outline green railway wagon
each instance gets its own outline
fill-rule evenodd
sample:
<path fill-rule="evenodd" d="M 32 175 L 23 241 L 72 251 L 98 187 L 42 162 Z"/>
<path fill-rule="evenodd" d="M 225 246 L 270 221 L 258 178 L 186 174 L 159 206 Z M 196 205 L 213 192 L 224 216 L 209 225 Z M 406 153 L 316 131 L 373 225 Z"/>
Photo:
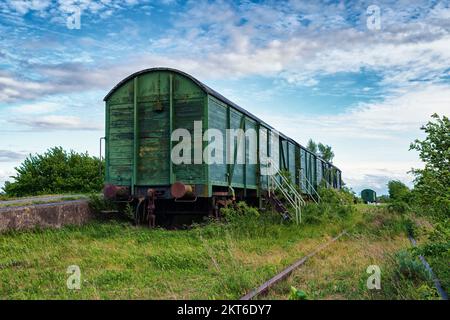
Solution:
<path fill-rule="evenodd" d="M 182 213 L 201 213 L 217 214 L 217 209 L 235 199 L 242 199 L 258 204 L 267 192 L 270 178 L 260 173 L 268 165 L 260 159 L 270 157 L 274 166 L 289 172 L 292 180 L 304 195 L 314 196 L 315 191 L 323 179 L 331 187 L 340 188 L 341 184 L 340 170 L 309 151 L 290 138 L 278 132 L 266 123 L 191 76 L 181 71 L 169 68 L 152 68 L 137 72 L 120 81 L 106 96 L 105 151 L 106 165 L 104 194 L 113 200 L 133 203 L 136 208 L 136 215 L 149 216 L 148 210 L 156 217 Z M 184 149 L 177 155 L 190 160 L 176 163 L 172 159 L 173 153 L 182 140 L 177 140 L 176 130 L 189 134 L 193 149 Z M 208 146 L 216 137 L 218 132 L 224 137 L 224 144 L 217 144 L 213 154 L 205 153 Z M 228 134 L 229 129 L 244 131 L 245 137 L 235 137 Z M 246 133 L 252 130 L 257 134 L 252 140 Z M 214 162 L 208 161 L 214 155 L 215 159 L 224 159 Z M 203 152 L 196 152 L 195 146 L 199 146 Z M 216 135 L 212 137 L 209 129 L 213 129 Z"/>
<path fill-rule="evenodd" d="M 365 204 L 366 203 L 375 203 L 377 202 L 377 198 L 376 193 L 374 190 L 369 189 L 365 189 L 361 191 L 361 197 Z"/>

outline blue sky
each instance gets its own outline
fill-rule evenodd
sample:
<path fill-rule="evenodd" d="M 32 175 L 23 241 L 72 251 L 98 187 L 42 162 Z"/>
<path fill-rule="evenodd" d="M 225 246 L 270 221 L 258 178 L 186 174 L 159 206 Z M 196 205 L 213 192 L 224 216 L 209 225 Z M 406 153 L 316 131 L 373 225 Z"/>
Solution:
<path fill-rule="evenodd" d="M 178 68 L 191 74 L 304 145 L 309 138 L 332 145 L 336 155 L 334 163 L 342 169 L 345 182 L 356 191 L 369 187 L 384 194 L 388 179 L 399 179 L 410 184 L 412 177 L 406 173 L 413 167 L 421 167 L 417 154 L 408 150 L 410 141 L 422 136 L 419 127 L 428 121 L 432 113 L 450 115 L 450 10 L 448 1 L 233 1 L 71 0 L 1 0 L 0 5 L 0 187 L 14 172 L 14 168 L 30 153 L 42 152 L 48 148 L 57 145 L 98 155 L 98 139 L 104 135 L 104 105 L 102 99 L 115 84 L 128 75 L 142 69 L 157 66 Z M 369 28 L 366 20 L 374 17 L 366 12 L 371 4 L 380 10 L 379 29 Z M 70 29 L 67 23 L 78 9 L 81 14 L 79 29 Z"/>

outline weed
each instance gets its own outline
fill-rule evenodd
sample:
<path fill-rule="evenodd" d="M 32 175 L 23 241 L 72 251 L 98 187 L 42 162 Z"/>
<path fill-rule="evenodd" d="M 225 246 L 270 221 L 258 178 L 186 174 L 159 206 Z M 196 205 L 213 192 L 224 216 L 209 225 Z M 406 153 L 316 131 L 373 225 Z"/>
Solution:
<path fill-rule="evenodd" d="M 89 197 L 89 205 L 90 207 L 95 213 L 100 214 L 104 211 L 110 211 L 117 210 L 117 208 L 115 204 L 111 201 L 107 200 L 102 196 L 104 195 L 95 194 L 91 194 Z"/>
<path fill-rule="evenodd" d="M 388 207 L 391 212 L 395 212 L 400 214 L 404 214 L 410 211 L 411 210 L 409 205 L 405 201 L 397 200 L 398 201 L 394 201 L 388 205 Z"/>
<path fill-rule="evenodd" d="M 417 282 L 421 281 L 425 281 L 429 280 L 429 275 L 421 262 L 416 258 L 408 251 L 401 251 L 397 253 L 396 258 L 397 265 L 396 274 L 401 278 L 403 278 Z"/>
<path fill-rule="evenodd" d="M 307 295 L 304 291 L 294 288 L 296 287 L 291 286 L 290 291 L 289 300 L 308 300 Z"/>

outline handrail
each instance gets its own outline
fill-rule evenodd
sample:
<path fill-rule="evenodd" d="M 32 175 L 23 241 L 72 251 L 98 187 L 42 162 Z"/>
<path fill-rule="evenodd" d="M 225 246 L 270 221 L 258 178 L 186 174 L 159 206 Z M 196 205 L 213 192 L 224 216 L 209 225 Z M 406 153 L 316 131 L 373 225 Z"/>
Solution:
<path fill-rule="evenodd" d="M 277 187 L 281 190 L 283 194 L 291 204 L 291 205 L 295 206 L 296 205 L 295 201 L 288 192 L 284 189 L 283 188 L 282 184 L 274 178 L 271 179 L 272 183 L 275 183 Z"/>
<path fill-rule="evenodd" d="M 297 203 L 296 199 L 293 199 L 291 195 L 285 190 L 280 182 L 273 176 L 271 176 L 271 180 L 272 184 L 275 184 L 285 197 L 291 205 L 295 209 L 296 213 L 296 222 L 297 224 L 301 221 L 300 203 Z M 273 189 L 275 190 L 276 188 L 274 187 Z"/>
<path fill-rule="evenodd" d="M 279 168 L 272 159 L 269 159 L 269 163 L 271 163 L 276 171 L 279 175 L 285 184 L 287 185 L 291 192 L 299 196 L 301 200 L 302 204 L 306 204 L 305 202 L 297 190 L 293 187 L 291 182 L 284 176 L 281 174 Z"/>
<path fill-rule="evenodd" d="M 302 182 L 303 185 L 302 177 L 303 175 L 306 181 L 307 181 L 309 185 L 317 196 L 318 197 L 318 201 L 315 200 L 314 197 L 312 197 L 314 201 L 318 204 L 321 200 L 321 198 L 317 191 L 309 180 L 305 174 L 304 174 L 302 169 L 299 170 L 301 175 L 300 179 Z"/>
<path fill-rule="evenodd" d="M 301 206 L 306 204 L 300 193 L 293 187 L 291 182 L 284 176 L 281 173 L 277 165 L 273 161 L 272 159 L 269 159 L 268 164 L 272 165 L 272 170 L 275 170 L 275 174 L 268 176 L 268 191 L 270 197 L 271 190 L 271 186 L 274 191 L 277 187 L 295 210 L 295 218 L 297 224 L 301 223 Z M 277 179 L 277 175 L 281 177 L 281 182 Z"/>

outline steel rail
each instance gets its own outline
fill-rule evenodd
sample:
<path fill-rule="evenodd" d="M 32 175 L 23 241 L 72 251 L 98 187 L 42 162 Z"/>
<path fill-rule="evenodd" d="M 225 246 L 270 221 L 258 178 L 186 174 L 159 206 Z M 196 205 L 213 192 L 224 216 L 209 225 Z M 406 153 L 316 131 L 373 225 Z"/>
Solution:
<path fill-rule="evenodd" d="M 266 291 L 272 286 L 277 283 L 287 278 L 291 273 L 302 265 L 310 258 L 314 256 L 321 251 L 337 240 L 345 234 L 347 234 L 346 229 L 339 234 L 335 237 L 329 241 L 319 246 L 313 251 L 276 275 L 272 278 L 267 281 L 257 288 L 248 293 L 239 299 L 242 300 L 250 300 L 262 293 Z"/>
<path fill-rule="evenodd" d="M 424 257 L 423 255 L 419 255 L 419 258 L 427 271 L 429 274 L 442 300 L 448 300 L 448 296 L 446 292 L 442 287 L 439 280 L 434 273 L 431 267 Z M 416 240 L 411 236 L 413 235 L 409 234 L 408 237 L 413 247 L 417 247 L 417 245 Z"/>

